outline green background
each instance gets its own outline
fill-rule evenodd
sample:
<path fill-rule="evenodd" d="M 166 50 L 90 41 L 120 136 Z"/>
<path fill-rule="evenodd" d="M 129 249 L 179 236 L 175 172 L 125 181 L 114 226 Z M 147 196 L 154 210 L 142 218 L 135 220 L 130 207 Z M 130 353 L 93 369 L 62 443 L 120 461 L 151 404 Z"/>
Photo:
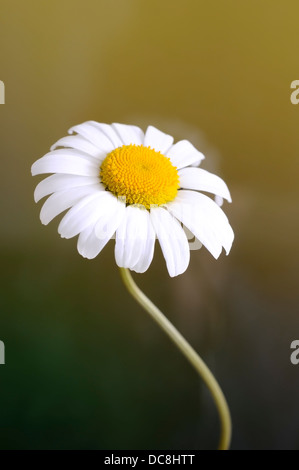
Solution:
<path fill-rule="evenodd" d="M 1 260 L 0 304 L 0 338 L 6 345 L 6 365 L 0 366 L 0 449 L 215 449 L 219 432 L 217 414 L 207 390 L 167 338 L 127 294 L 120 280 L 114 259 L 112 241 L 94 261 L 83 260 L 76 251 L 76 240 L 62 240 L 57 233 L 57 220 L 45 227 L 39 222 L 39 207 L 33 201 L 33 190 L 40 178 L 31 178 L 30 165 L 74 125 L 88 120 L 134 124 L 145 128 L 151 124 L 179 139 L 186 138 L 207 155 L 202 167 L 223 176 L 231 191 L 233 203 L 224 207 L 237 236 L 230 255 L 215 261 L 205 249 L 193 251 L 187 273 L 170 280 L 159 247 L 149 271 L 134 278 L 199 352 L 218 377 L 231 407 L 234 426 L 233 449 L 299 449 L 299 367 L 290 363 L 290 343 L 299 337 L 298 280 L 298 230 L 299 106 L 290 104 L 291 82 L 299 78 L 298 61 L 298 2 L 269 0 L 184 1 L 172 0 L 0 0 L 0 78 L 6 85 L 6 104 L 0 106 L 1 200 L 0 256 Z"/>

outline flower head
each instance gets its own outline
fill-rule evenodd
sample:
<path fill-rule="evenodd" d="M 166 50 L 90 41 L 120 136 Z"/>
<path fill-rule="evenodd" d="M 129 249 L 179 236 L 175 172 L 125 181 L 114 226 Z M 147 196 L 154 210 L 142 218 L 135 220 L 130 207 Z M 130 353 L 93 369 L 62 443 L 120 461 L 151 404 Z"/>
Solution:
<path fill-rule="evenodd" d="M 204 156 L 186 139 L 173 144 L 173 138 L 150 125 L 144 134 L 139 127 L 121 124 L 103 124 L 90 121 L 70 128 L 69 134 L 74 134 L 60 139 L 51 147 L 51 151 L 32 165 L 32 175 L 55 173 L 43 180 L 37 185 L 34 195 L 36 202 L 49 195 L 42 207 L 40 217 L 43 224 L 47 224 L 58 215 L 67 210 L 58 227 L 59 234 L 64 238 L 71 238 L 78 235 L 78 251 L 82 256 L 91 259 L 97 256 L 111 238 L 116 237 L 115 256 L 117 265 L 141 273 L 147 270 L 153 258 L 155 241 L 158 237 L 170 276 L 180 275 L 188 268 L 190 252 L 187 234 L 189 230 L 217 259 L 223 248 L 229 253 L 234 236 L 226 215 L 215 201 L 198 191 L 208 192 L 231 201 L 229 190 L 222 179 L 198 167 Z"/>

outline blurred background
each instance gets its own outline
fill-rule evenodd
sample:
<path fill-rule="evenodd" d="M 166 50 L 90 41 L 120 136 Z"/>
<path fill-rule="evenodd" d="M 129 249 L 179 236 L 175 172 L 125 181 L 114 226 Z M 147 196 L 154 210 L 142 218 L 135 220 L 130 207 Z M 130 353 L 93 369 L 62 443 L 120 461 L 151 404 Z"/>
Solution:
<path fill-rule="evenodd" d="M 0 305 L 0 338 L 6 345 L 6 365 L 0 366 L 0 448 L 5 449 L 214 449 L 217 445 L 219 430 L 216 410 L 210 396 L 190 366 L 149 317 L 131 299 L 122 284 L 115 264 L 112 241 L 93 262 L 78 256 L 75 240 L 60 240 L 56 220 L 46 228 L 39 222 L 40 205 L 33 202 L 33 191 L 40 178 L 31 178 L 30 166 L 73 125 L 89 120 L 135 124 L 145 129 L 150 123 L 178 139 L 187 138 L 207 156 L 202 168 L 218 173 L 229 185 L 234 203 L 223 205 L 237 236 L 230 255 L 216 260 L 204 249 L 192 252 L 189 270 L 178 278 L 170 279 L 159 246 L 148 273 L 133 277 L 204 358 L 220 382 L 230 404 L 234 426 L 232 449 L 299 449 L 299 367 L 290 363 L 290 343 L 299 337 L 298 282 L 298 233 L 299 107 L 290 103 L 290 83 L 298 78 L 298 2 L 217 0 L 209 2 L 194 0 L 50 0 L 1 0 L 0 27 L 0 79 L 5 83 L 6 103 L 0 107 L 0 144 L 2 165 L 0 190 L 1 206 L 0 256 L 1 260 Z"/>

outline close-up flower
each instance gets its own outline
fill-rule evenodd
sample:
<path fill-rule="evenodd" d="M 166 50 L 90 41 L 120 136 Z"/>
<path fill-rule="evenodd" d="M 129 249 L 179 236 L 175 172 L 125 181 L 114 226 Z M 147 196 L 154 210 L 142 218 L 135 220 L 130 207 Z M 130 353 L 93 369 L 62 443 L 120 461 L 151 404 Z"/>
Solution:
<path fill-rule="evenodd" d="M 73 449 L 101 450 L 101 463 L 137 465 L 140 460 L 138 449 L 143 449 L 142 460 L 150 464 L 201 464 L 202 450 L 299 449 L 299 369 L 298 290 L 297 207 L 299 160 L 299 80 L 296 33 L 299 3 L 248 1 L 131 1 L 82 0 L 43 1 L 1 0 L 0 94 L 2 174 L 1 244 L 0 395 L 1 450 Z M 159 449 L 172 449 L 163 454 Z"/>
<path fill-rule="evenodd" d="M 159 241 L 170 277 L 179 275 L 187 269 L 190 257 L 188 237 L 190 233 L 217 259 L 223 248 L 229 253 L 234 237 L 233 231 L 226 216 L 217 202 L 223 198 L 231 202 L 230 192 L 221 178 L 199 167 L 205 156 L 187 140 L 182 140 L 174 144 L 174 138 L 150 125 L 144 133 L 139 127 L 115 123 L 111 125 L 89 121 L 71 128 L 68 136 L 61 138 L 51 147 L 51 151 L 32 164 L 32 175 L 51 174 L 37 185 L 34 195 L 36 202 L 47 196 L 40 213 L 41 222 L 46 225 L 58 215 L 67 211 L 60 222 L 58 232 L 64 238 L 78 237 L 78 251 L 85 258 L 92 259 L 98 255 L 111 238 L 115 237 L 115 258 L 118 266 L 142 273 L 148 269 L 153 258 L 156 237 Z M 202 193 L 206 192 L 215 195 L 215 200 Z"/>

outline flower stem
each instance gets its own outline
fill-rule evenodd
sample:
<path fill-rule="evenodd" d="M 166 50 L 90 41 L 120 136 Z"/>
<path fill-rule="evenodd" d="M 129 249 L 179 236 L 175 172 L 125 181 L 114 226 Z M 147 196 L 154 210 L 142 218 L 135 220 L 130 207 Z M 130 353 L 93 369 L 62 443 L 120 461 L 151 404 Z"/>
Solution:
<path fill-rule="evenodd" d="M 196 352 L 179 332 L 157 307 L 145 295 L 139 288 L 134 281 L 128 269 L 124 268 L 120 268 L 120 273 L 123 281 L 129 292 L 135 299 L 150 315 L 159 325 L 172 340 L 185 356 L 196 370 L 208 387 L 212 395 L 219 414 L 221 425 L 221 435 L 218 450 L 228 450 L 230 445 L 231 435 L 231 421 L 230 412 L 226 400 L 222 391 L 214 376 L 203 361 Z"/>

